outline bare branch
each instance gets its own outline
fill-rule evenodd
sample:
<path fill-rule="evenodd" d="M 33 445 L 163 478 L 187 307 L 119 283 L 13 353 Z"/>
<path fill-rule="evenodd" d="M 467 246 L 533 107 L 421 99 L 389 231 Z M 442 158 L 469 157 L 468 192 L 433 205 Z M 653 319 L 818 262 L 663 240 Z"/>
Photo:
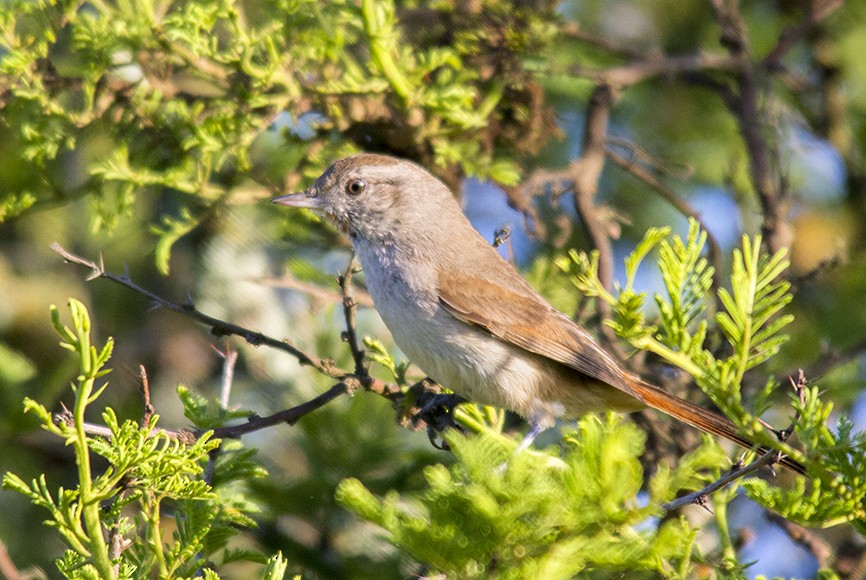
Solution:
<path fill-rule="evenodd" d="M 344 273 L 338 277 L 338 284 L 341 290 L 343 310 L 347 329 L 342 334 L 342 338 L 349 346 L 354 362 L 354 375 L 362 380 L 370 379 L 365 362 L 365 351 L 360 347 L 355 326 L 355 319 L 357 304 L 354 299 L 352 285 L 353 274 L 361 270 L 353 254 Z"/>
<path fill-rule="evenodd" d="M 214 438 L 232 438 L 281 423 L 293 424 L 303 417 L 343 394 L 349 394 L 361 388 L 392 401 L 404 396 L 399 387 L 369 376 L 364 365 L 364 354 L 358 345 L 354 325 L 354 313 L 357 305 L 352 297 L 350 284 L 355 265 L 353 260 L 340 280 L 347 325 L 347 340 L 350 344 L 358 373 L 354 374 L 337 367 L 328 359 L 320 359 L 293 346 L 287 341 L 282 341 L 206 315 L 198 311 L 190 305 L 178 305 L 138 286 L 126 275 L 120 276 L 106 271 L 102 262 L 98 264 L 75 255 L 55 244 L 51 247 L 66 260 L 92 270 L 90 279 L 105 278 L 145 296 L 156 304 L 192 318 L 209 326 L 216 335 L 239 335 L 252 344 L 270 346 L 289 353 L 296 357 L 301 364 L 311 365 L 324 375 L 340 380 L 328 390 L 307 402 L 265 417 L 253 414 L 242 424 L 213 429 Z M 226 408 L 237 354 L 229 350 L 225 355 L 226 361 L 224 368 L 221 395 L 221 405 Z M 145 416 L 141 425 L 147 427 L 153 412 L 146 374 L 141 368 L 142 386 L 145 403 Z M 191 430 L 163 430 L 167 436 L 189 443 L 201 435 L 203 431 Z M 109 438 L 113 435 L 107 427 L 88 423 L 85 427 L 87 434 Z M 55 414 L 55 422 L 71 424 L 72 414 L 64 407 L 63 411 Z M 155 435 L 161 430 L 153 429 L 150 435 Z"/>
<path fill-rule="evenodd" d="M 221 439 L 232 438 L 238 438 L 242 435 L 280 424 L 294 425 L 298 420 L 344 394 L 349 394 L 362 386 L 358 380 L 347 377 L 347 381 L 338 383 L 333 386 L 328 390 L 312 399 L 301 404 L 264 417 L 252 413 L 244 423 L 212 429 L 213 437 Z M 195 442 L 205 431 L 196 429 L 190 430 L 183 429 L 179 430 L 152 429 L 148 436 L 155 436 L 161 432 L 170 438 L 179 440 L 188 444 Z M 110 429 L 102 425 L 90 423 L 85 423 L 85 432 L 89 435 L 110 439 L 113 435 Z M 54 419 L 55 423 L 64 423 L 71 426 L 73 421 L 72 413 L 64 407 L 64 410 L 55 414 Z M 387 399 L 403 395 L 397 392 L 389 394 L 383 394 Z"/>
<path fill-rule="evenodd" d="M 761 64 L 764 69 L 772 71 L 780 67 L 780 61 L 789 50 L 799 42 L 823 20 L 844 4 L 843 0 L 811 0 L 809 12 L 797 24 L 782 31 L 775 47 L 762 59 Z"/>
<path fill-rule="evenodd" d="M 765 466 L 769 466 L 781 460 L 782 453 L 773 449 L 769 449 L 756 460 L 748 465 L 735 464 L 725 475 L 701 489 L 661 505 L 662 509 L 669 511 L 691 504 L 706 506 L 707 497 L 712 493 L 739 479 L 759 470 Z"/>
<path fill-rule="evenodd" d="M 646 80 L 660 76 L 672 76 L 705 71 L 731 71 L 737 69 L 737 61 L 728 55 L 700 53 L 693 55 L 671 56 L 660 56 L 606 69 L 590 69 L 583 67 L 572 67 L 569 71 L 572 75 L 589 79 L 601 84 L 606 84 L 619 89 L 623 89 Z"/>
<path fill-rule="evenodd" d="M 91 269 L 91 274 L 87 280 L 103 278 L 119 284 L 144 296 L 160 307 L 188 316 L 210 327 L 213 334 L 220 336 L 235 335 L 241 337 L 253 346 L 265 345 L 291 354 L 303 365 L 311 366 L 321 373 L 332 378 L 341 379 L 350 374 L 335 366 L 332 360 L 319 358 L 296 347 L 288 340 L 279 340 L 249 329 L 211 317 L 199 311 L 191 304 L 177 304 L 161 297 L 137 285 L 126 275 L 117 275 L 106 271 L 100 259 L 100 265 L 69 252 L 56 243 L 50 247 L 67 261 Z"/>
<path fill-rule="evenodd" d="M 246 423 L 232 426 L 220 427 L 213 430 L 213 436 L 220 439 L 231 438 L 237 438 L 242 435 L 280 424 L 293 425 L 304 416 L 320 408 L 329 402 L 344 394 L 349 394 L 362 385 L 356 381 L 349 381 L 335 384 L 327 391 L 306 402 L 291 408 L 263 417 L 252 415 L 248 418 Z"/>
<path fill-rule="evenodd" d="M 573 184 L 573 195 L 577 212 L 592 241 L 593 247 L 598 253 L 598 276 L 604 287 L 609 291 L 613 289 L 614 256 L 611 242 L 612 228 L 609 218 L 595 203 L 595 197 L 606 157 L 605 145 L 607 137 L 607 130 L 611 111 L 618 97 L 618 91 L 609 85 L 601 84 L 594 89 L 587 107 L 587 115 L 583 138 L 583 147 L 581 155 L 570 167 Z M 619 347 L 612 329 L 606 325 L 601 325 L 601 331 L 607 340 L 609 346 L 622 360 L 624 354 Z M 597 305 L 601 318 L 606 320 L 612 318 L 611 306 L 602 300 L 598 300 Z"/>
<path fill-rule="evenodd" d="M 738 64 L 736 77 L 737 91 L 724 90 L 721 94 L 728 107 L 737 119 L 739 129 L 748 153 L 751 180 L 760 201 L 763 215 L 762 232 L 766 246 L 773 253 L 790 244 L 791 228 L 787 221 L 790 200 L 773 164 L 773 159 L 777 153 L 769 144 L 765 134 L 766 124 L 759 104 L 760 94 L 758 72 L 751 59 L 746 23 L 739 10 L 739 0 L 712 0 L 711 4 L 715 18 L 721 30 L 721 42 L 729 51 Z"/>
<path fill-rule="evenodd" d="M 139 375 L 141 383 L 141 387 L 143 402 L 143 413 L 140 425 L 142 428 L 146 428 L 150 426 L 152 417 L 155 411 L 154 407 L 151 402 L 151 399 L 148 376 L 144 365 L 139 365 Z"/>
<path fill-rule="evenodd" d="M 599 278 L 606 289 L 611 290 L 613 286 L 613 254 L 610 242 L 609 229 L 595 205 L 594 200 L 606 155 L 605 148 L 610 112 L 617 98 L 617 92 L 609 85 L 599 85 L 594 89 L 587 108 L 587 118 L 583 138 L 583 147 L 581 155 L 570 167 L 575 205 L 582 222 L 587 229 L 594 247 L 599 253 Z M 608 313 L 603 313 L 605 318 L 609 318 Z"/>
<path fill-rule="evenodd" d="M 641 166 L 609 148 L 605 151 L 608 158 L 622 169 L 648 185 L 684 216 L 694 219 L 701 225 L 702 230 L 706 232 L 709 245 L 709 259 L 714 268 L 713 283 L 713 289 L 721 288 L 722 262 L 722 256 L 721 249 L 717 240 L 698 213 L 670 188 L 663 183 L 655 176 Z"/>
<path fill-rule="evenodd" d="M 600 84 L 594 90 L 587 107 L 587 118 L 583 138 L 581 156 L 563 170 L 536 170 L 519 186 L 517 196 L 524 198 L 540 194 L 548 187 L 554 188 L 553 195 L 560 195 L 571 189 L 577 212 L 592 241 L 593 246 L 599 253 L 599 277 L 604 287 L 610 290 L 613 285 L 613 253 L 610 242 L 612 228 L 607 213 L 599 210 L 594 201 L 606 154 L 605 146 L 610 113 L 618 97 L 617 91 L 609 85 Z M 599 307 L 604 318 L 610 318 L 609 306 L 599 300 Z"/>

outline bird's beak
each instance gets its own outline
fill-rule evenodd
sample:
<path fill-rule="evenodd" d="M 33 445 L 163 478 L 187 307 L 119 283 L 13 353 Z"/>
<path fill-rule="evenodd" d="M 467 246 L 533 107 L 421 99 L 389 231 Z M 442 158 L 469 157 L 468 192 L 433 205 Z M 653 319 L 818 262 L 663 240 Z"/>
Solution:
<path fill-rule="evenodd" d="M 303 192 L 288 194 L 272 199 L 270 202 L 286 206 L 299 208 L 322 209 L 322 203 L 320 198 L 315 190 L 311 188 Z"/>

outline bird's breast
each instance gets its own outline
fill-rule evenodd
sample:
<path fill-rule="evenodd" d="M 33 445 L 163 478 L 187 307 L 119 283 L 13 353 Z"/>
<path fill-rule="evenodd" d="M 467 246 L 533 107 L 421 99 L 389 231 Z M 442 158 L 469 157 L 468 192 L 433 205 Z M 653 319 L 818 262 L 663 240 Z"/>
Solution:
<path fill-rule="evenodd" d="M 590 380 L 565 366 L 500 339 L 481 328 L 457 319 L 440 304 L 438 292 L 438 273 L 433 264 L 395 250 L 356 241 L 356 253 L 364 270 L 367 286 L 378 311 L 400 349 L 419 368 L 434 380 L 471 401 L 511 410 L 536 423 L 550 425 L 559 416 L 579 416 L 586 412 L 623 407 L 611 398 L 623 393 L 601 382 Z"/>
<path fill-rule="evenodd" d="M 513 410 L 527 417 L 562 414 L 556 409 L 539 409 L 538 387 L 548 373 L 542 368 L 546 363 L 537 356 L 500 340 L 484 330 L 456 319 L 438 301 L 438 273 L 434 267 L 397 251 L 356 242 L 356 253 L 364 270 L 367 286 L 378 311 L 400 349 L 421 370 L 442 385 L 473 401 Z"/>

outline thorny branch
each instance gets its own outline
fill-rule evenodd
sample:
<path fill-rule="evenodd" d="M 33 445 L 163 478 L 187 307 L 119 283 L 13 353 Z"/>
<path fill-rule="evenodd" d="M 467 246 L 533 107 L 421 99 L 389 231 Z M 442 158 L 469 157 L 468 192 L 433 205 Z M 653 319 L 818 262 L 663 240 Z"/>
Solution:
<path fill-rule="evenodd" d="M 694 504 L 709 509 L 707 506 L 710 494 L 741 478 L 759 470 L 763 467 L 772 465 L 781 459 L 781 453 L 773 449 L 769 449 L 761 455 L 758 459 L 745 466 L 740 462 L 735 463 L 727 473 L 717 480 L 697 491 L 661 505 L 663 509 L 670 511 L 690 504 Z"/>
<path fill-rule="evenodd" d="M 701 489 L 661 505 L 663 509 L 670 511 L 691 504 L 698 505 L 707 509 L 709 495 L 733 482 L 759 470 L 766 466 L 771 467 L 782 460 L 783 455 L 780 451 L 773 449 L 765 449 L 757 459 L 748 465 L 743 465 L 742 460 L 735 463 L 728 472 L 718 479 Z M 786 442 L 793 433 L 800 418 L 799 411 L 794 417 L 790 425 L 786 429 L 775 432 L 779 442 Z M 790 382 L 798 397 L 802 400 L 807 382 L 804 373 L 800 369 L 797 381 L 790 377 Z"/>
<path fill-rule="evenodd" d="M 356 266 L 353 261 L 344 275 L 340 277 L 340 285 L 344 298 L 344 309 L 347 325 L 346 336 L 355 361 L 356 373 L 346 371 L 336 366 L 331 360 L 318 358 L 284 341 L 209 316 L 197 310 L 190 304 L 180 305 L 165 299 L 137 285 L 126 275 L 121 276 L 106 271 L 104 266 L 70 253 L 57 243 L 51 247 L 67 261 L 90 269 L 92 273 L 89 279 L 102 278 L 112 281 L 143 295 L 159 306 L 190 317 L 210 327 L 215 335 L 238 335 L 254 345 L 266 345 L 292 354 L 300 363 L 312 366 L 321 374 L 339 380 L 329 390 L 306 402 L 264 417 L 254 414 L 250 415 L 245 423 L 213 429 L 213 436 L 219 438 L 236 438 L 244 434 L 282 423 L 293 424 L 303 417 L 342 395 L 349 394 L 358 389 L 370 391 L 392 401 L 400 400 L 404 396 L 399 387 L 371 377 L 366 370 L 363 351 L 359 347 L 354 326 L 354 313 L 356 305 L 352 297 L 351 276 Z M 148 425 L 152 411 L 146 373 L 142 367 L 141 372 L 142 388 L 145 404 L 143 426 Z M 168 436 L 187 442 L 193 441 L 203 433 L 196 430 L 165 431 Z M 224 373 L 221 400 L 225 404 L 231 383 L 231 370 L 234 364 L 228 365 L 229 352 Z M 111 436 L 110 430 L 102 425 L 89 424 L 85 427 L 89 434 L 107 437 Z M 55 421 L 68 423 L 72 414 L 65 409 L 55 416 Z"/>
<path fill-rule="evenodd" d="M 188 316 L 210 327 L 212 333 L 218 336 L 236 335 L 241 337 L 253 346 L 265 345 L 288 353 L 295 357 L 301 365 L 310 365 L 323 374 L 332 378 L 341 378 L 349 374 L 334 365 L 332 360 L 319 358 L 296 347 L 289 340 L 279 340 L 249 329 L 211 317 L 197 310 L 192 303 L 178 304 L 165 299 L 135 284 L 127 274 L 119 275 L 106 271 L 103 264 L 84 259 L 69 252 L 56 243 L 50 247 L 67 261 L 91 269 L 91 274 L 87 280 L 103 278 L 119 284 L 144 296 L 160 307 Z"/>
<path fill-rule="evenodd" d="M 353 358 L 355 369 L 353 373 L 363 381 L 370 378 L 365 363 L 365 351 L 359 346 L 355 323 L 355 317 L 358 303 L 354 299 L 352 284 L 352 277 L 359 269 L 354 255 L 348 265 L 346 271 L 336 279 L 341 290 L 343 311 L 346 325 L 346 329 L 342 334 L 342 338 L 349 346 Z"/>
<path fill-rule="evenodd" d="M 333 385 L 330 389 L 310 400 L 296 406 L 263 417 L 256 414 L 251 414 L 244 423 L 211 429 L 212 437 L 222 439 L 238 438 L 243 435 L 277 425 L 282 424 L 294 425 L 300 419 L 342 395 L 351 393 L 355 388 L 360 387 L 359 383 L 341 382 Z M 150 431 L 151 436 L 161 432 L 173 439 L 177 439 L 188 444 L 194 443 L 205 431 L 196 429 L 167 430 L 161 428 Z M 85 423 L 85 431 L 90 435 L 111 438 L 113 434 L 108 427 L 91 423 Z M 63 410 L 54 415 L 54 423 L 64 423 L 71 426 L 73 420 L 72 413 L 64 406 Z"/>

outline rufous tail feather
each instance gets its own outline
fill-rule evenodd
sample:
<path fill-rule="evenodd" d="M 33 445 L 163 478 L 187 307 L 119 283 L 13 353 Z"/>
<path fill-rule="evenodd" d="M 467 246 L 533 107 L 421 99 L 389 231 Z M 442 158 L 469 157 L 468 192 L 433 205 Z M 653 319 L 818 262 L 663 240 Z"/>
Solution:
<path fill-rule="evenodd" d="M 629 386 L 639 394 L 641 399 L 650 407 L 660 411 L 705 432 L 727 439 L 743 447 L 751 449 L 757 447 L 754 443 L 738 434 L 737 429 L 731 421 L 721 415 L 698 406 L 666 392 L 655 386 L 632 377 L 628 377 Z M 782 456 L 780 463 L 801 474 L 805 474 L 805 467 L 798 462 L 788 457 Z M 765 452 L 767 448 L 759 448 L 757 452 Z"/>

